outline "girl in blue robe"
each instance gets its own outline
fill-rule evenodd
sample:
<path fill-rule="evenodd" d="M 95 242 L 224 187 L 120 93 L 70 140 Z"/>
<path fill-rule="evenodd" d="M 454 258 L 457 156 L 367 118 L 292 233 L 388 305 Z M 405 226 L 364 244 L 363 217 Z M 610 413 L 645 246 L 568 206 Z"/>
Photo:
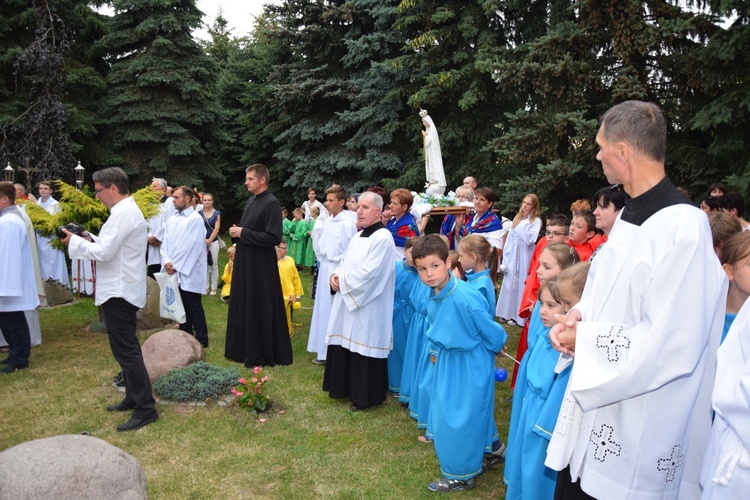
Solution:
<path fill-rule="evenodd" d="M 548 334 L 550 329 L 556 322 L 553 314 L 563 314 L 580 299 L 589 265 L 588 263 L 580 263 L 562 271 L 555 280 L 551 278 L 539 279 L 542 283 L 537 304 L 531 318 L 529 328 L 529 349 L 522 360 L 514 393 L 504 479 L 508 487 L 506 499 L 537 498 L 541 500 L 553 497 L 558 473 L 544 465 L 548 445 L 556 423 L 571 370 L 569 365 L 559 373 L 555 371 L 560 355 L 552 346 Z M 564 260 L 561 267 L 567 267 Z"/>
<path fill-rule="evenodd" d="M 459 261 L 465 272 L 467 283 L 477 290 L 485 298 L 488 314 L 494 318 L 495 304 L 496 300 L 495 287 L 497 276 L 497 265 L 498 259 L 497 250 L 491 246 L 488 240 L 482 236 L 475 234 L 470 234 L 461 240 L 458 251 Z M 493 424 L 487 437 L 485 452 L 490 453 L 494 451 L 499 457 L 504 455 L 504 446 L 499 439 L 499 433 L 493 416 Z M 490 353 L 491 358 L 494 366 L 494 354 Z M 494 392 L 492 405 L 494 406 Z"/>

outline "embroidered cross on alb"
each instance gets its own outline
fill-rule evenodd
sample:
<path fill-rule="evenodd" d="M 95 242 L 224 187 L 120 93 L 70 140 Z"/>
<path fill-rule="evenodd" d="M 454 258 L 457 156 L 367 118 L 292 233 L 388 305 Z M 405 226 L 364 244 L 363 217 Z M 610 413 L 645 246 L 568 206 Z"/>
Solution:
<path fill-rule="evenodd" d="M 684 454 L 680 453 L 681 445 L 678 444 L 673 446 L 671 454 L 669 458 L 662 458 L 658 460 L 657 470 L 661 472 L 666 472 L 666 482 L 671 483 L 674 481 L 677 469 L 684 466 L 685 457 Z"/>
<path fill-rule="evenodd" d="M 563 401 L 555 430 L 556 434 L 564 436 L 567 435 L 571 428 L 573 416 L 576 404 L 575 401 L 568 396 Z"/>
<path fill-rule="evenodd" d="M 619 458 L 620 454 L 621 446 L 612 439 L 614 428 L 606 424 L 602 424 L 599 433 L 592 431 L 590 438 L 591 443 L 595 445 L 594 458 L 603 463 L 607 460 L 607 454 L 611 454 Z"/>
<path fill-rule="evenodd" d="M 607 350 L 607 357 L 609 362 L 618 362 L 620 359 L 619 348 L 630 349 L 630 339 L 622 335 L 621 335 L 623 328 L 620 326 L 612 326 L 607 334 L 597 336 L 597 341 L 596 346 L 598 348 Z"/>

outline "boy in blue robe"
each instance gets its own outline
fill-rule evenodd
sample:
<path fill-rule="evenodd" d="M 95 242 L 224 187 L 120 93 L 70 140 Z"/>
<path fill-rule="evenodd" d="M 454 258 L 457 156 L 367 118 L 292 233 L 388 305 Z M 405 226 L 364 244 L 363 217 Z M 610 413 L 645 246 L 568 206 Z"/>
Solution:
<path fill-rule="evenodd" d="M 475 484 L 474 477 L 482 473 L 483 458 L 488 434 L 493 426 L 494 362 L 490 352 L 499 352 L 507 339 L 506 331 L 488 314 L 481 294 L 470 286 L 452 276 L 448 248 L 438 235 L 426 235 L 415 244 L 412 253 L 421 281 L 432 289 L 427 308 L 427 338 L 436 351 L 429 361 L 433 364 L 433 389 L 427 427 L 434 432 L 435 448 L 443 477 L 428 485 L 429 490 L 446 492 L 471 489 Z"/>

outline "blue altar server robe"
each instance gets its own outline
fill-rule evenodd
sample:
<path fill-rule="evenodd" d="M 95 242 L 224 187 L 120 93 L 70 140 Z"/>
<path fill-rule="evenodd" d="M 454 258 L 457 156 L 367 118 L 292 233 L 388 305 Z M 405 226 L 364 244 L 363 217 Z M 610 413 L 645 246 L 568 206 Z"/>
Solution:
<path fill-rule="evenodd" d="M 393 346 L 388 358 L 388 374 L 389 390 L 395 393 L 400 393 L 403 368 L 409 328 L 414 314 L 414 309 L 409 297 L 415 282 L 420 280 L 416 269 L 406 264 L 405 260 L 396 263 L 396 269 L 394 301 L 394 309 L 392 322 L 393 326 Z"/>
<path fill-rule="evenodd" d="M 570 365 L 560 375 L 554 372 L 560 354 L 552 347 L 548 336 L 549 328 L 543 325 L 539 312 L 541 303 L 537 302 L 531 317 L 529 327 L 529 349 L 522 359 L 514 392 L 504 474 L 504 482 L 508 486 L 506 499 L 527 499 L 532 498 L 541 500 L 553 498 L 558 471 L 548 468 L 544 464 L 548 444 L 555 426 L 570 372 Z"/>
<path fill-rule="evenodd" d="M 428 429 L 433 430 L 436 452 L 443 476 L 449 479 L 467 480 L 481 473 L 484 453 L 488 436 L 494 426 L 493 412 L 494 390 L 494 363 L 490 353 L 500 352 L 507 339 L 507 334 L 488 312 L 480 293 L 468 284 L 452 277 L 447 285 L 436 295 L 431 296 L 428 307 L 428 321 L 427 338 L 438 352 L 433 367 L 433 383 L 432 400 L 429 411 Z"/>
<path fill-rule="evenodd" d="M 399 398 L 400 402 L 409 404 L 411 418 L 416 418 L 416 414 L 411 414 L 411 402 L 417 398 L 418 383 L 417 374 L 419 363 L 419 358 L 425 341 L 426 315 L 427 302 L 432 289 L 418 280 L 414 284 L 409 297 L 411 305 L 414 311 L 409 327 L 407 337 L 407 342 L 405 350 Z"/>

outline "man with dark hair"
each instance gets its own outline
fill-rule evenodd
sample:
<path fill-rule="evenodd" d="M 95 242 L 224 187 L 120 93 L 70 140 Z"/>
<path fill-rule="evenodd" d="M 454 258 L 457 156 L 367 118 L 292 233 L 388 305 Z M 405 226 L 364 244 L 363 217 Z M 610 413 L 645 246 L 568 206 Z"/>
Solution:
<path fill-rule="evenodd" d="M 666 125 L 658 105 L 630 100 L 612 108 L 604 114 L 596 139 L 599 149 L 597 156 L 608 182 L 621 185 L 631 199 L 627 201 L 607 241 L 592 263 L 580 302 L 549 332 L 552 345 L 567 357 L 575 354 L 571 375 L 547 452 L 546 466 L 559 472 L 555 498 L 700 498 L 699 474 L 711 426 L 711 393 L 715 374 L 716 354 L 723 325 L 728 281 L 715 255 L 707 218 L 671 184 L 665 173 Z M 558 362 L 557 371 L 565 369 L 565 357 Z"/>
<path fill-rule="evenodd" d="M 97 286 L 94 303 L 102 308 L 111 348 L 114 358 L 120 365 L 124 376 L 126 392 L 125 398 L 118 404 L 107 406 L 108 411 L 133 411 L 130 420 L 118 426 L 117 431 L 131 431 L 156 421 L 158 417 L 149 376 L 143 360 L 141 349 L 136 333 L 136 312 L 146 304 L 146 276 L 145 259 L 147 235 L 146 223 L 142 213 L 129 193 L 128 175 L 120 167 L 111 167 L 93 173 L 94 191 L 101 202 L 110 209 L 110 215 L 97 237 L 85 232 L 81 237 L 62 229 L 66 236 L 60 242 L 68 246 L 71 258 L 90 259 L 96 262 Z"/>
<path fill-rule="evenodd" d="M 603 188 L 596 192 L 594 199 L 596 207 L 593 213 L 595 217 L 596 228 L 601 231 L 608 237 L 618 215 L 624 206 L 628 196 L 619 185 L 612 186 Z"/>
<path fill-rule="evenodd" d="M 388 388 L 387 359 L 392 347 L 392 321 L 395 285 L 395 254 L 393 238 L 380 219 L 384 202 L 378 194 L 368 191 L 359 196 L 357 214 L 359 227 L 363 228 L 350 242 L 338 266 L 331 275 L 329 281 L 331 291 L 335 293 L 328 323 L 326 341 L 328 348 L 323 388 L 333 398 L 351 398 L 350 411 L 358 411 L 384 402 Z"/>
<path fill-rule="evenodd" d="M 31 345 L 30 331 L 24 311 L 35 310 L 39 304 L 34 273 L 30 244 L 25 224 L 21 216 L 15 212 L 15 187 L 10 182 L 0 182 L 0 256 L 0 277 L 0 329 L 9 347 L 9 356 L 0 361 L 0 374 L 9 374 L 28 367 Z"/>
<path fill-rule="evenodd" d="M 225 355 L 229 359 L 243 363 L 249 367 L 259 365 L 264 366 L 287 365 L 292 363 L 293 357 L 279 275 L 275 248 L 282 240 L 282 227 L 281 205 L 277 199 L 269 190 L 270 177 L 267 167 L 261 164 L 253 164 L 246 168 L 245 185 L 254 196 L 247 202 L 239 226 L 233 225 L 229 230 L 230 237 L 237 239 L 227 325 Z"/>
<path fill-rule="evenodd" d="M 202 219 L 195 210 L 193 205 L 196 195 L 192 189 L 186 186 L 180 186 L 173 191 L 174 206 L 177 212 L 166 221 L 163 241 L 160 247 L 164 270 L 170 275 L 177 274 L 180 294 L 186 312 L 186 321 L 180 325 L 180 329 L 196 337 L 203 347 L 207 349 L 209 342 L 207 324 L 201 298 L 206 288 L 207 262 L 205 239 L 205 227 Z"/>
<path fill-rule="evenodd" d="M 749 222 L 743 218 L 745 207 L 745 200 L 739 193 L 729 192 L 719 197 L 718 202 L 720 209 L 725 212 L 734 217 L 739 221 L 743 231 L 750 230 L 750 222 Z"/>

